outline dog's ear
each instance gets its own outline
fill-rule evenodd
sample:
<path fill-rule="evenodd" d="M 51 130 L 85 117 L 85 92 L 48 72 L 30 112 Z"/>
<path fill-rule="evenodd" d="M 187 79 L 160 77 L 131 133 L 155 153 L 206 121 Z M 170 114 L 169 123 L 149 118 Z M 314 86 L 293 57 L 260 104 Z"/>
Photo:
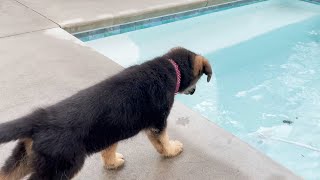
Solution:
<path fill-rule="evenodd" d="M 209 82 L 212 76 L 212 69 L 210 64 L 208 60 L 204 58 L 203 59 L 203 73 L 207 75 L 207 82 Z"/>
<path fill-rule="evenodd" d="M 207 76 L 207 82 L 209 82 L 211 78 L 212 74 L 212 69 L 210 63 L 209 65 L 209 61 L 202 56 L 201 55 L 197 55 L 195 56 L 194 65 L 194 76 L 197 77 L 202 75 L 202 73 L 206 74 Z"/>

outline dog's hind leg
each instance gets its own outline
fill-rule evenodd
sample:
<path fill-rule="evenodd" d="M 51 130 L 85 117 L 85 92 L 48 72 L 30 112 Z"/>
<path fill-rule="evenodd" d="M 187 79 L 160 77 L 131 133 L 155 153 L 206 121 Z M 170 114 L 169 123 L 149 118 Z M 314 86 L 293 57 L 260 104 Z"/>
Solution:
<path fill-rule="evenodd" d="M 16 180 L 21 179 L 30 173 L 31 173 L 32 169 L 31 160 L 31 156 L 32 140 L 30 139 L 23 139 L 25 140 L 20 140 L 14 149 L 10 157 L 6 160 L 5 165 L 1 168 L 0 175 L 0 180 Z"/>
<path fill-rule="evenodd" d="M 182 152 L 183 148 L 182 142 L 169 140 L 169 137 L 167 133 L 166 129 L 164 129 L 161 131 L 159 131 L 154 129 L 150 129 L 146 132 L 149 139 L 157 151 L 162 155 L 166 157 L 173 157 L 178 155 Z"/>
<path fill-rule="evenodd" d="M 83 165 L 85 161 L 85 154 L 78 154 L 75 156 L 70 157 L 62 156 L 58 156 L 52 157 L 44 155 L 36 154 L 33 156 L 35 157 L 33 161 L 34 167 L 34 171 L 29 178 L 29 180 L 69 180 L 71 179 L 79 172 Z M 74 154 L 76 153 L 71 153 Z"/>
<path fill-rule="evenodd" d="M 104 162 L 106 168 L 109 169 L 116 169 L 122 166 L 124 163 L 123 155 L 119 153 L 116 152 L 117 144 L 118 143 L 116 143 L 105 149 L 106 150 L 101 151 L 101 155 Z"/>

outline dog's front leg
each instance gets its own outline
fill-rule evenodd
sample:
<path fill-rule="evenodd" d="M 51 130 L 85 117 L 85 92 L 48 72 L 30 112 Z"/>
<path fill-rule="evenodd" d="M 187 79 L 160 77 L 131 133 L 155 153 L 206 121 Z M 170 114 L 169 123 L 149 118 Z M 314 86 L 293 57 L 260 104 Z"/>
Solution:
<path fill-rule="evenodd" d="M 150 129 L 146 132 L 149 139 L 157 151 L 162 155 L 166 157 L 173 157 L 178 155 L 182 152 L 183 148 L 183 144 L 181 142 L 177 141 L 169 140 L 169 137 L 166 129 L 164 129 L 160 132 L 156 130 L 152 129 Z"/>
<path fill-rule="evenodd" d="M 122 154 L 116 152 L 117 144 L 116 142 L 115 144 L 114 144 L 102 151 L 101 150 L 101 155 L 104 162 L 105 167 L 108 169 L 116 169 L 120 167 L 124 164 L 124 158 Z"/>

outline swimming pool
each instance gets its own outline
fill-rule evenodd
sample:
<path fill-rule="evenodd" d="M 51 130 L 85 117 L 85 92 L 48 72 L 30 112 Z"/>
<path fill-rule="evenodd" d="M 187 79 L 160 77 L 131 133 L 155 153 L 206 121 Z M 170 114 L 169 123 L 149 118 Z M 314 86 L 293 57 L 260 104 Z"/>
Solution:
<path fill-rule="evenodd" d="M 208 84 L 203 77 L 197 88 L 197 92 L 192 96 L 178 95 L 177 99 L 217 124 L 263 152 L 275 160 L 306 179 L 320 179 L 320 6 L 297 0 L 269 0 L 249 5 L 208 14 L 167 24 L 88 41 L 85 43 L 125 67 L 141 62 L 159 55 L 176 46 L 182 46 L 204 55 L 213 63 L 214 74 L 213 81 Z"/>

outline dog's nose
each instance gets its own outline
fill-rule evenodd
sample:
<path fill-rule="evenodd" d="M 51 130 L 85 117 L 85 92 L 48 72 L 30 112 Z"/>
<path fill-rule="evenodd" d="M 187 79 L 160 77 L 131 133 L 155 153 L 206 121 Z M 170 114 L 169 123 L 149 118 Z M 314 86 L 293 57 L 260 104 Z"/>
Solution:
<path fill-rule="evenodd" d="M 191 90 L 190 94 L 193 95 L 196 89 L 195 88 Z"/>

